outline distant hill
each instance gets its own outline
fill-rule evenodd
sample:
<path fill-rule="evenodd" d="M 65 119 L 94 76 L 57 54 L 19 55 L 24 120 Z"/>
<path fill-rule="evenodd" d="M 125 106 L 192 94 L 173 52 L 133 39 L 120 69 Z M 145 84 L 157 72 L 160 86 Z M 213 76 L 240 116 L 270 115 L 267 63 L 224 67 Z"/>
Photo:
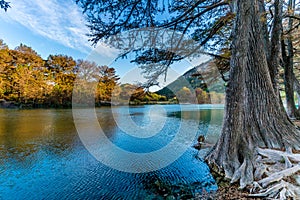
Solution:
<path fill-rule="evenodd" d="M 221 78 L 219 72 L 217 68 L 214 64 L 213 60 L 210 60 L 204 63 L 203 63 L 198 66 L 193 68 L 188 71 L 171 83 L 162 89 L 155 92 L 160 95 L 165 96 L 169 99 L 171 99 L 180 94 L 183 95 L 188 95 L 188 90 L 196 92 L 196 95 L 198 99 L 198 102 L 207 103 L 211 103 L 211 95 L 214 95 L 214 99 L 217 94 L 219 100 L 214 101 L 213 103 L 223 103 L 225 89 L 224 82 Z"/>
<path fill-rule="evenodd" d="M 166 97 L 152 92 L 144 91 L 144 89 L 140 86 L 128 83 L 118 85 L 115 89 L 114 93 L 111 95 L 113 95 L 112 102 L 107 102 L 107 104 L 113 103 L 111 104 L 115 105 L 126 105 L 130 104 L 130 105 L 151 104 L 158 104 L 168 103 Z"/>

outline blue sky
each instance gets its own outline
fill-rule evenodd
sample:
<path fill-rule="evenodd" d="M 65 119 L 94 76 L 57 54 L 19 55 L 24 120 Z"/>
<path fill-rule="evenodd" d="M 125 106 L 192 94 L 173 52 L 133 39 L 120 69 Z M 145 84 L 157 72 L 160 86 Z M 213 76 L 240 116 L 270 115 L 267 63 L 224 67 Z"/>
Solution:
<path fill-rule="evenodd" d="M 88 40 L 88 36 L 89 30 L 86 26 L 86 22 L 80 9 L 74 2 L 74 0 L 10 0 L 11 8 L 6 12 L 0 9 L 0 20 L 1 26 L 0 33 L 0 37 L 10 48 L 14 48 L 22 43 L 32 47 L 35 51 L 36 50 L 45 60 L 49 54 L 62 54 L 71 56 L 76 59 L 85 59 L 93 52 L 97 51 L 97 63 L 101 65 L 107 65 L 115 67 L 118 73 L 121 77 L 127 74 L 130 70 L 137 67 L 126 61 L 113 62 L 117 55 L 117 51 L 108 47 L 103 44 L 99 44 L 96 51 L 95 49 Z M 197 64 L 208 59 L 200 57 L 200 58 L 193 62 L 183 62 L 180 64 L 175 66 L 175 70 L 180 74 Z"/>
<path fill-rule="evenodd" d="M 85 25 L 86 23 L 81 11 L 73 0 L 10 0 L 11 7 L 6 13 L 1 9 L 0 16 L 1 29 L 0 32 L 0 38 L 2 39 L 8 44 L 10 48 L 14 48 L 21 43 L 31 46 L 34 49 L 45 59 L 50 54 L 65 54 L 73 56 L 75 59 L 84 58 L 93 50 L 93 48 L 86 35 L 90 32 Z M 113 58 L 113 50 L 103 46 L 103 56 Z"/>

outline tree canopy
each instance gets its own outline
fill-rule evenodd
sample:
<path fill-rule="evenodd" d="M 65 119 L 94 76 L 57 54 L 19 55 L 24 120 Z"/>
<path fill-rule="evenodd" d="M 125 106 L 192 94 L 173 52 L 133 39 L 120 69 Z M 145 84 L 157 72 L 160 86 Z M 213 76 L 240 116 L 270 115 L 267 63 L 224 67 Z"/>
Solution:
<path fill-rule="evenodd" d="M 77 2 L 82 8 L 87 17 L 88 23 L 91 31 L 90 35 L 91 41 L 95 44 L 101 40 L 104 40 L 114 47 L 120 49 L 122 52 L 121 56 L 124 56 L 130 52 L 134 52 L 137 58 L 132 61 L 140 65 L 149 80 L 152 79 L 152 84 L 149 83 L 150 86 L 156 84 L 155 79 L 166 73 L 170 65 L 175 61 L 181 60 L 188 57 L 196 56 L 200 53 L 217 56 L 225 47 L 229 48 L 230 29 L 232 22 L 234 16 L 231 11 L 227 1 L 168 1 L 162 0 L 152 1 L 148 0 L 112 1 L 98 1 L 96 2 L 84 0 L 78 0 Z"/>

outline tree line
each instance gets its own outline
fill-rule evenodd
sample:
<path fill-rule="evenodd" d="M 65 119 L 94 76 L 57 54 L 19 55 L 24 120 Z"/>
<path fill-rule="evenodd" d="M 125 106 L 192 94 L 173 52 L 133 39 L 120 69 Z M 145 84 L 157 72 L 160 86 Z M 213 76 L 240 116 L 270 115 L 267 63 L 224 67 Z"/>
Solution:
<path fill-rule="evenodd" d="M 72 103 L 72 94 L 76 77 L 80 69 L 86 75 L 91 72 L 93 73 L 90 79 L 95 81 L 89 82 L 90 86 L 97 80 L 97 86 L 95 89 L 95 102 L 96 106 L 105 105 L 110 105 L 113 96 L 114 103 L 118 105 L 131 103 L 132 104 L 154 103 L 158 102 L 169 101 L 169 103 L 190 103 L 191 95 L 191 91 L 184 88 L 173 95 L 182 97 L 182 102 L 177 101 L 172 98 L 168 99 L 166 96 L 147 91 L 141 86 L 130 84 L 121 84 L 118 82 L 119 78 L 114 68 L 106 66 L 100 66 L 93 62 L 82 60 L 74 60 L 71 56 L 63 55 L 49 55 L 45 60 L 34 50 L 31 47 L 21 44 L 14 49 L 11 49 L 0 39 L 0 100 L 8 102 L 13 102 L 16 106 L 27 107 L 51 107 L 55 108 L 62 107 L 71 107 Z M 207 93 L 199 88 L 196 88 L 198 103 L 209 103 Z M 91 87 L 88 87 L 85 92 L 90 93 Z"/>
<path fill-rule="evenodd" d="M 98 81 L 95 93 L 95 102 L 96 106 L 103 105 L 107 105 L 111 104 L 112 94 L 116 104 L 126 104 L 130 101 L 132 104 L 151 103 L 169 101 L 169 103 L 197 103 L 201 104 L 206 103 L 211 103 L 210 96 L 214 99 L 213 103 L 222 103 L 220 95 L 214 93 L 210 94 L 200 88 L 191 88 L 195 90 L 197 101 L 191 102 L 192 96 L 190 89 L 183 87 L 169 98 L 162 94 L 158 94 L 144 90 L 142 86 L 131 84 L 121 84 L 118 82 L 119 78 L 114 68 L 106 66 L 98 66 L 96 63 L 84 60 L 74 60 L 71 56 L 63 55 L 50 55 L 44 60 L 37 52 L 27 45 L 21 44 L 14 49 L 11 49 L 0 39 L 0 100 L 4 101 L 13 102 L 19 106 L 26 107 L 71 107 L 72 101 L 72 94 L 74 87 L 74 83 L 80 68 L 82 72 L 93 72 L 91 80 L 94 78 Z M 175 96 L 180 97 L 181 101 L 176 100 Z M 90 87 L 85 93 L 90 93 Z"/>
<path fill-rule="evenodd" d="M 63 55 L 49 55 L 47 59 L 45 60 L 34 50 L 30 47 L 23 44 L 20 45 L 14 49 L 11 49 L 0 39 L 0 99 L 7 101 L 12 101 L 19 105 L 34 107 L 70 107 L 72 102 L 72 93 L 77 73 L 80 68 L 93 68 L 98 69 L 96 74 L 98 82 L 98 86 L 95 92 L 96 96 L 96 103 L 99 104 L 103 101 L 110 101 L 112 91 L 118 84 L 119 79 L 114 68 L 106 66 L 100 66 L 95 63 L 84 60 L 74 60 L 71 56 Z"/>

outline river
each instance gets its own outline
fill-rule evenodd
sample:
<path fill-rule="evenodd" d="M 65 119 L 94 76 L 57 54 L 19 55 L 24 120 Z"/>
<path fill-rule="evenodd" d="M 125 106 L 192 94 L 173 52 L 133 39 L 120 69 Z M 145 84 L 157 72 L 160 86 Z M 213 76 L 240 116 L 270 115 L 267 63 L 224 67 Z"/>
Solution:
<path fill-rule="evenodd" d="M 219 105 L 215 106 L 209 105 L 166 105 L 162 106 L 154 105 L 150 106 L 120 107 L 102 107 L 96 109 L 96 116 L 101 128 L 110 142 L 120 149 L 137 154 L 142 153 L 146 155 L 165 147 L 173 140 L 181 127 L 188 127 L 183 133 L 195 132 L 193 138 L 178 140 L 176 145 L 184 144 L 188 146 L 181 156 L 173 162 L 154 171 L 141 171 L 131 174 L 121 162 L 127 159 L 118 154 L 113 157 L 114 168 L 89 152 L 94 150 L 108 156 L 111 150 L 101 146 L 96 149 L 86 148 L 86 144 L 80 138 L 85 137 L 84 133 L 78 136 L 71 109 L 38 109 L 28 110 L 0 109 L 0 199 L 166 199 L 166 194 L 159 190 L 171 189 L 170 193 L 176 197 L 176 192 L 185 188 L 191 188 L 187 195 L 194 195 L 203 191 L 213 191 L 217 189 L 217 185 L 211 175 L 207 166 L 201 158 L 197 157 L 198 151 L 190 146 L 197 141 L 197 136 L 201 134 L 206 135 L 206 141 L 212 144 L 216 142 L 221 128 L 223 112 L 223 107 Z M 154 165 L 162 159 L 169 158 L 173 151 L 169 149 L 170 155 L 163 153 Z M 143 127 L 153 131 L 137 131 L 133 124 L 138 127 Z"/>

